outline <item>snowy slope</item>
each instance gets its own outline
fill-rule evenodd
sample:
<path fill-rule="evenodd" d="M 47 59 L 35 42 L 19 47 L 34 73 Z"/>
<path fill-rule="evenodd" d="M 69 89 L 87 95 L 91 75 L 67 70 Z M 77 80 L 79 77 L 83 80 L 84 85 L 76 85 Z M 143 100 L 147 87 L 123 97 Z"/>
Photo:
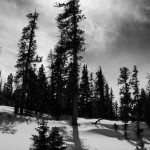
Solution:
<path fill-rule="evenodd" d="M 48 124 L 50 128 L 55 126 L 60 127 L 60 129 L 63 135 L 64 135 L 64 139 L 68 147 L 67 150 L 135 150 L 136 138 L 134 134 L 133 129 L 135 125 L 135 123 L 131 123 L 129 127 L 129 135 L 130 141 L 124 140 L 122 128 L 123 123 L 119 121 L 118 122 L 106 120 L 101 120 L 100 124 L 96 126 L 91 123 L 97 120 L 95 119 L 87 119 L 79 118 L 78 120 L 79 126 L 77 127 L 72 127 L 69 123 L 69 121 L 58 121 L 50 120 L 49 119 Z M 8 114 L 12 114 L 13 112 L 13 108 L 4 106 L 0 106 L 0 142 L 0 150 L 29 150 L 30 146 L 32 143 L 31 139 L 32 135 L 32 134 L 36 134 L 35 128 L 37 128 L 36 118 L 31 118 L 30 120 L 27 118 L 20 117 L 18 120 L 14 121 L 13 118 L 9 117 L 10 121 L 4 121 L 4 117 L 5 119 Z M 145 123 L 141 123 L 141 124 L 144 129 L 144 134 L 143 132 L 145 144 L 146 147 L 150 147 L 150 128 L 149 130 Z M 119 131 L 114 131 L 113 126 L 114 123 L 117 123 L 119 126 Z"/>

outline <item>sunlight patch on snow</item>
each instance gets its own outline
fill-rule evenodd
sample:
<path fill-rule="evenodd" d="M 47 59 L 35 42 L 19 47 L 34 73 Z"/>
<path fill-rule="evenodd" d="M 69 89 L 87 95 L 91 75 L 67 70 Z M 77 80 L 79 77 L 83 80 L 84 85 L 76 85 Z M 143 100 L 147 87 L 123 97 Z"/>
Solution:
<path fill-rule="evenodd" d="M 58 121 L 52 120 L 48 120 L 48 125 L 50 129 L 53 127 L 59 127 L 59 129 L 64 138 L 67 148 L 67 150 L 135 150 L 135 146 L 136 140 L 135 135 L 133 131 L 135 124 L 136 123 L 133 123 L 129 122 L 129 132 L 130 132 L 129 136 L 131 140 L 128 141 L 124 139 L 123 134 L 123 122 L 119 121 L 115 121 L 103 120 L 103 119 L 96 125 L 92 124 L 92 122 L 94 122 L 98 119 L 92 119 L 78 118 L 78 122 L 79 126 L 71 126 L 69 120 L 64 120 Z M 1 143 L 0 148 L 2 150 L 28 150 L 31 146 L 32 142 L 31 138 L 33 134 L 37 134 L 36 130 L 34 129 L 38 127 L 36 118 L 31 118 L 30 122 L 27 122 L 26 118 L 24 116 L 24 119 L 19 116 L 16 117 L 20 117 L 20 120 L 14 120 L 16 121 L 11 123 L 12 122 L 6 123 L 8 122 L 2 122 L 0 125 L 0 139 Z M 148 148 L 149 147 L 150 141 L 150 130 L 145 123 L 141 123 L 141 126 L 144 130 L 144 134 L 143 132 L 145 144 Z M 11 107 L 4 106 L 0 106 L 0 112 L 11 113 L 13 113 L 13 108 Z M 119 125 L 119 130 L 117 131 L 114 130 L 113 125 L 115 123 Z M 49 116 L 46 118 L 50 118 Z"/>

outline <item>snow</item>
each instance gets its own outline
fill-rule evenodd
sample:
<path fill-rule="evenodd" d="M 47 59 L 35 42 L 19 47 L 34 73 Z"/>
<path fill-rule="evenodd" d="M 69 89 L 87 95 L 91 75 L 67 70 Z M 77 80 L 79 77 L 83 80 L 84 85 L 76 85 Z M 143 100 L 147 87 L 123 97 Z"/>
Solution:
<path fill-rule="evenodd" d="M 96 121 L 98 119 L 89 119 L 79 118 L 78 120 L 79 126 L 75 127 L 70 125 L 69 121 L 65 120 L 60 121 L 50 120 L 48 122 L 49 127 L 51 128 L 55 126 L 59 127 L 62 134 L 63 134 L 65 142 L 67 146 L 67 150 L 135 150 L 136 140 L 136 138 L 133 131 L 135 124 L 136 123 L 133 123 L 129 122 L 129 139 L 131 140 L 125 140 L 123 136 L 123 123 L 120 121 L 116 121 L 102 120 L 99 122 L 101 123 L 96 126 L 91 123 Z M 13 112 L 13 108 L 11 107 L 4 106 L 0 106 L 0 114 L 4 114 L 6 115 L 1 115 L 0 122 L 0 139 L 1 143 L 0 146 L 0 150 L 29 150 L 30 146 L 31 146 L 32 142 L 31 138 L 33 134 L 37 134 L 35 128 L 37 128 L 37 122 L 35 118 L 31 118 L 30 122 L 24 121 L 28 119 L 29 118 L 21 118 L 15 121 L 10 121 L 10 122 L 1 120 L 9 113 L 11 115 Z M 150 147 L 150 130 L 146 125 L 145 123 L 141 123 L 142 128 L 144 128 L 144 132 L 143 134 L 145 143 L 145 147 Z M 113 124 L 115 123 L 119 125 L 119 130 L 117 131 L 116 132 L 113 128 Z"/>

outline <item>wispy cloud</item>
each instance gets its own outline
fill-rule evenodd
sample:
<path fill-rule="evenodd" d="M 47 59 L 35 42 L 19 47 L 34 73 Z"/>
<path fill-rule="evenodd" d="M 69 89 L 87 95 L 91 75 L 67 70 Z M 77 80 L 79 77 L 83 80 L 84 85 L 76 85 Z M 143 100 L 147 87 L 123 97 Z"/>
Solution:
<path fill-rule="evenodd" d="M 85 31 L 86 44 L 85 63 L 88 63 L 90 70 L 95 71 L 100 64 L 103 67 L 109 82 L 113 83 L 117 82 L 117 78 L 120 66 L 131 66 L 137 64 L 142 73 L 141 78 L 147 73 L 147 67 L 150 62 L 149 57 L 150 53 L 149 49 L 150 49 L 149 39 L 150 35 L 150 0 L 81 0 L 81 7 L 87 19 L 82 23 L 82 25 Z M 2 54 L 0 54 L 0 61 L 2 68 L 5 68 L 5 72 L 9 73 L 14 71 L 14 66 L 16 62 L 16 57 L 18 50 L 17 43 L 21 36 L 22 28 L 26 26 L 28 23 L 26 16 L 27 14 L 32 12 L 36 9 L 40 14 L 38 23 L 39 29 L 37 33 L 37 42 L 38 48 L 37 50 L 40 55 L 44 55 L 46 59 L 48 53 L 50 49 L 53 49 L 57 41 L 58 31 L 55 19 L 60 10 L 54 7 L 54 5 L 57 0 L 4 0 L 0 2 L 0 45 L 3 49 Z M 62 2 L 67 0 L 58 0 L 58 2 Z M 6 63 L 6 59 L 9 60 Z"/>

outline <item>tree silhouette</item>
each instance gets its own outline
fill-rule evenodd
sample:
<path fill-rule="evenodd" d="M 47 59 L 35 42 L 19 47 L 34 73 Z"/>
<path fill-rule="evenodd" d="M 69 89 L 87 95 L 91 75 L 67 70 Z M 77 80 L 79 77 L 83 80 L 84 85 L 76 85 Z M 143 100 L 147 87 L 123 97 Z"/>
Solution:
<path fill-rule="evenodd" d="M 74 73 L 72 75 L 72 90 L 74 91 L 72 97 L 73 108 L 72 119 L 72 125 L 77 125 L 77 114 L 78 116 L 77 109 L 78 90 L 79 63 L 79 60 L 81 60 L 81 55 L 80 57 L 79 52 L 84 51 L 84 36 L 83 38 L 84 31 L 80 29 L 79 24 L 83 19 L 85 19 L 84 15 L 82 15 L 82 11 L 80 9 L 79 0 L 69 0 L 66 3 L 58 4 L 57 3 L 57 7 L 63 7 L 64 9 L 64 11 L 60 14 L 57 16 L 58 27 L 61 31 L 61 42 L 63 43 L 63 47 L 66 51 L 67 55 L 71 56 L 70 57 L 70 60 L 72 64 L 72 67 L 69 69 L 72 69 Z"/>
<path fill-rule="evenodd" d="M 29 88 L 30 80 L 30 72 L 33 70 L 36 63 L 41 61 L 41 58 L 37 55 L 36 54 L 36 49 L 37 47 L 35 37 L 35 32 L 38 28 L 37 25 L 38 13 L 34 12 L 34 14 L 31 13 L 27 15 L 28 20 L 29 18 L 29 23 L 26 28 L 25 26 L 23 29 L 21 39 L 20 39 L 18 44 L 19 50 L 17 63 L 15 67 L 17 68 L 16 77 L 15 75 L 15 80 L 22 83 L 22 92 L 20 108 L 20 115 L 23 115 L 23 108 L 24 108 L 26 104 L 25 105 L 26 96 L 28 95 L 27 90 Z"/>

